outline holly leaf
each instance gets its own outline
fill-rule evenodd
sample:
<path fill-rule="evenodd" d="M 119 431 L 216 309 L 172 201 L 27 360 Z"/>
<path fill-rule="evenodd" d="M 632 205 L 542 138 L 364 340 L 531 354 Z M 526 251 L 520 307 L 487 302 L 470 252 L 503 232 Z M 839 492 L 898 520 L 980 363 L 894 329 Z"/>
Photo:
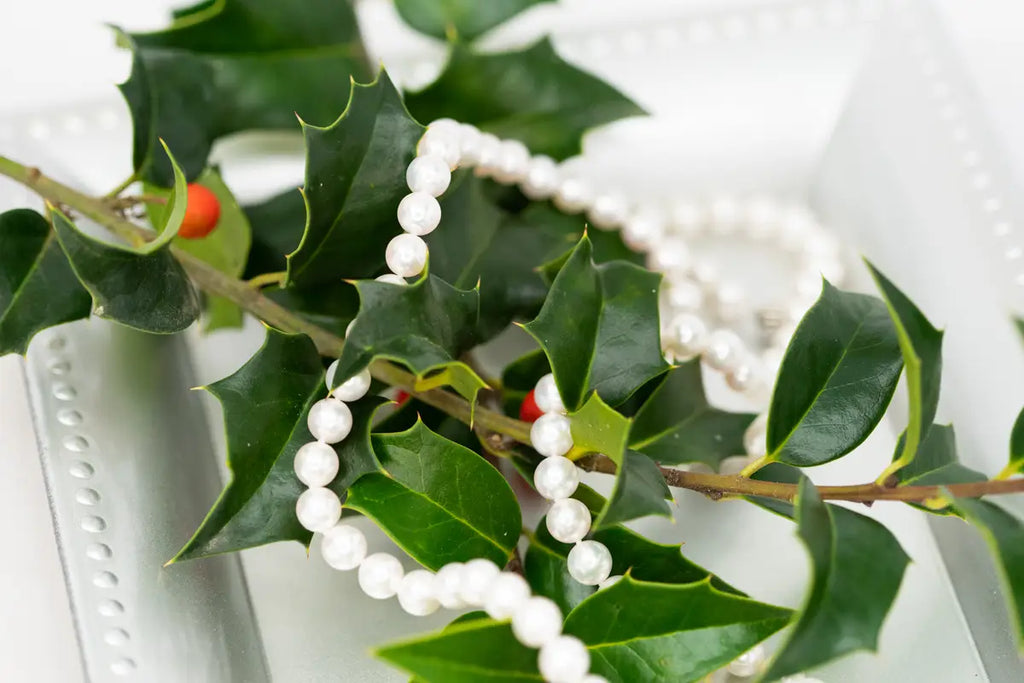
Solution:
<path fill-rule="evenodd" d="M 734 413 L 711 407 L 706 398 L 699 359 L 693 359 L 671 369 L 639 408 L 634 418 L 629 437 L 630 448 L 645 454 L 655 461 L 664 464 L 676 464 L 701 462 L 716 470 L 724 458 L 744 453 L 743 435 L 756 416 L 750 413 Z"/>
<path fill-rule="evenodd" d="M 451 562 L 483 557 L 503 566 L 507 563 L 518 540 L 521 528 L 520 510 L 514 493 L 499 472 L 477 454 L 430 431 L 422 422 L 418 421 L 410 430 L 395 434 L 373 435 L 373 447 L 383 471 L 362 476 L 350 487 L 345 507 L 359 511 L 372 519 L 416 561 L 433 570 Z"/>
<path fill-rule="evenodd" d="M 153 33 L 119 34 L 119 42 L 133 51 L 133 67 L 129 80 L 119 86 L 132 114 L 134 127 L 133 158 L 135 170 L 147 180 L 167 187 L 173 181 L 172 171 L 159 154 L 155 143 L 162 137 L 175 150 L 188 178 L 195 179 L 205 167 L 213 141 L 235 132 L 259 129 L 294 129 L 296 113 L 310 121 L 331 121 L 345 105 L 349 77 L 365 78 L 370 75 L 354 12 L 349 3 L 319 0 L 298 3 L 267 0 L 222 0 L 198 5 L 195 11 L 177 19 L 168 29 Z"/>
<path fill-rule="evenodd" d="M 375 652 L 376 656 L 414 675 L 417 681 L 427 683 L 518 683 L 543 680 L 537 667 L 537 651 L 520 644 L 514 636 L 509 621 L 497 622 L 487 617 L 449 625 L 441 631 L 384 646 Z"/>
<path fill-rule="evenodd" d="M 295 514 L 295 504 L 305 487 L 294 474 L 294 455 L 301 446 L 313 440 L 306 426 L 306 418 L 311 405 L 326 395 L 323 370 L 319 355 L 312 341 L 304 335 L 289 335 L 268 327 L 264 345 L 235 373 L 204 388 L 220 401 L 224 414 L 231 479 L 194 535 L 174 557 L 172 562 L 239 550 L 278 541 L 293 540 L 308 545 L 313 535 L 300 525 Z M 348 438 L 336 446 L 342 468 L 330 488 L 340 495 L 360 476 L 376 469 L 376 462 L 368 440 L 372 413 L 386 401 L 378 397 L 369 397 L 351 404 L 353 428 Z"/>
<path fill-rule="evenodd" d="M 642 582 L 627 574 L 612 586 L 595 593 L 580 604 L 565 618 L 564 631 L 581 639 L 587 646 L 591 656 L 591 671 L 605 677 L 612 683 L 625 683 L 644 680 L 679 681 L 696 681 L 725 665 L 786 625 L 792 614 L 790 610 L 717 590 L 706 580 L 683 585 Z"/>
<path fill-rule="evenodd" d="M 571 432 L 575 449 L 583 453 L 591 452 L 604 454 L 621 466 L 623 462 L 630 430 L 631 421 L 606 404 L 595 391 L 579 410 L 570 414 L 571 424 Z"/>
<path fill-rule="evenodd" d="M 378 357 L 401 363 L 417 375 L 417 386 L 426 389 L 448 383 L 472 402 L 478 389 L 487 385 L 467 366 L 457 361 L 459 356 L 476 344 L 476 330 L 479 306 L 478 290 L 461 291 L 432 275 L 427 275 L 411 285 L 397 285 L 370 280 L 360 280 L 355 283 L 360 299 L 359 313 L 346 339 L 335 375 L 336 386 L 359 372 Z"/>
<path fill-rule="evenodd" d="M 647 456 L 632 450 L 624 452 L 623 460 L 617 469 L 614 486 L 607 504 L 594 520 L 594 529 L 600 529 L 648 515 L 657 515 L 671 518 L 671 510 L 666 500 L 674 500 L 658 466 Z"/>
<path fill-rule="evenodd" d="M 395 216 L 399 202 L 408 192 L 405 176 L 406 169 L 415 155 L 415 145 L 425 129 L 410 117 L 397 90 L 383 69 L 375 81 L 367 85 L 353 83 L 347 108 L 334 123 L 325 128 L 302 123 L 306 147 L 306 171 L 304 193 L 307 211 L 305 230 L 298 248 L 288 256 L 288 281 L 290 286 L 311 287 L 323 282 L 336 283 L 342 278 L 354 279 L 372 277 L 382 269 L 387 243 L 401 231 Z"/>
<path fill-rule="evenodd" d="M 987 501 L 976 499 L 956 499 L 947 494 L 946 499 L 954 510 L 972 524 L 981 533 L 989 547 L 997 567 L 1011 620 L 1013 622 L 1019 651 L 1024 652 L 1024 524 L 1017 518 L 1002 508 Z"/>
<path fill-rule="evenodd" d="M 906 466 L 894 474 L 899 485 L 918 485 L 925 486 L 986 481 L 989 477 L 978 471 L 964 466 L 959 460 L 953 426 L 934 424 L 927 430 L 925 438 L 920 447 L 917 457 Z M 951 510 L 942 496 L 915 506 L 927 511 L 939 514 L 950 514 Z M 900 437 L 896 448 L 897 460 L 906 440 L 906 431 Z"/>
<path fill-rule="evenodd" d="M 787 640 L 771 663 L 764 680 L 773 680 L 797 673 L 857 650 L 876 650 L 882 624 L 897 594 L 909 559 L 894 536 L 879 522 L 844 508 L 823 503 L 814 486 L 807 478 L 801 477 L 796 501 L 795 516 L 799 537 L 807 548 L 812 564 L 811 584 L 806 601 Z"/>
<path fill-rule="evenodd" d="M 875 297 L 840 291 L 824 280 L 822 294 L 800 323 L 786 351 L 771 401 L 767 431 L 767 460 L 803 467 L 819 465 L 841 457 L 861 443 L 877 425 L 891 400 L 903 364 L 897 335 L 884 304 Z"/>
<path fill-rule="evenodd" d="M 437 80 L 425 89 L 407 96 L 408 109 L 421 121 L 431 121 L 441 117 L 449 117 L 476 125 L 501 137 L 520 140 L 534 152 L 562 159 L 581 152 L 581 136 L 588 129 L 625 117 L 646 114 L 643 110 L 610 85 L 562 60 L 546 37 L 525 50 L 481 55 L 458 43 L 454 44 L 445 70 Z"/>
<path fill-rule="evenodd" d="M 441 39 L 471 41 L 483 33 L 531 7 L 551 0 L 489 0 L 483 3 L 476 0 L 396 0 L 395 7 L 404 21 L 419 32 Z"/>
<path fill-rule="evenodd" d="M 660 276 L 628 263 L 613 262 L 597 266 L 592 259 L 592 245 L 584 235 L 560 271 L 537 318 L 524 326 L 547 354 L 563 402 L 570 411 L 578 411 L 585 397 L 595 390 L 607 404 L 614 406 L 624 401 L 641 385 L 668 368 L 661 353 L 657 295 Z"/>
<path fill-rule="evenodd" d="M 567 566 L 567 555 L 571 546 L 559 542 L 550 535 L 543 519 L 538 525 L 535 533 L 531 535 L 523 559 L 524 576 L 530 585 L 533 593 L 554 600 L 564 615 L 594 592 L 595 587 L 580 583 L 570 575 Z"/>
<path fill-rule="evenodd" d="M 16 209 L 0 213 L 0 356 L 10 353 L 24 354 L 31 339 L 41 330 L 63 323 L 89 317 L 92 299 L 87 290 L 82 287 L 48 222 L 38 213 L 29 209 Z"/>
<path fill-rule="evenodd" d="M 260 202 L 242 207 L 251 228 L 251 245 L 244 274 L 246 280 L 263 273 L 284 271 L 287 267 L 287 255 L 298 247 L 305 229 L 306 207 L 302 192 L 297 189 L 291 189 Z"/>
<path fill-rule="evenodd" d="M 999 477 L 1007 477 L 1024 469 L 1024 409 L 1022 409 L 1015 421 L 1011 434 L 1010 445 L 1010 456 L 1009 463 Z"/>
<path fill-rule="evenodd" d="M 909 405 L 909 417 L 903 445 L 896 458 L 883 475 L 882 479 L 904 467 L 913 461 L 934 420 L 938 403 L 941 381 L 941 349 L 943 332 L 934 328 L 917 307 L 889 280 L 870 263 L 865 262 L 882 295 L 894 324 L 906 370 Z"/>

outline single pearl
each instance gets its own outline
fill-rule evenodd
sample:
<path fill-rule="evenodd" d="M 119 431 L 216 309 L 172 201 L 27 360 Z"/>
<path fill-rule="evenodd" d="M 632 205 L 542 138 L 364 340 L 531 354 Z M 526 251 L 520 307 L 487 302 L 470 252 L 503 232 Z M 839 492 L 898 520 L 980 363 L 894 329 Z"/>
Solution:
<path fill-rule="evenodd" d="M 582 212 L 589 208 L 593 200 L 593 192 L 589 184 L 580 177 L 569 176 L 560 180 L 553 198 L 553 202 L 558 209 L 567 214 L 574 214 Z"/>
<path fill-rule="evenodd" d="M 690 251 L 685 240 L 679 237 L 668 237 L 658 243 L 658 247 L 647 255 L 646 262 L 649 269 L 664 274 L 676 274 L 681 275 L 688 270 L 692 262 Z"/>
<path fill-rule="evenodd" d="M 753 363 L 753 359 L 748 356 L 747 358 L 740 360 L 731 366 L 726 371 L 726 382 L 732 390 L 741 393 L 751 390 L 758 384 L 758 375 Z"/>
<path fill-rule="evenodd" d="M 598 586 L 598 590 L 603 590 L 612 586 L 619 582 L 623 577 L 622 575 L 613 575 L 602 581 Z"/>
<path fill-rule="evenodd" d="M 521 184 L 521 190 L 526 197 L 532 200 L 543 200 L 552 197 L 558 189 L 559 176 L 557 164 L 548 156 L 539 155 L 533 157 L 530 161 L 524 178 Z"/>
<path fill-rule="evenodd" d="M 365 396 L 370 387 L 372 379 L 369 369 L 366 368 L 333 389 L 332 395 L 339 400 L 347 402 L 352 402 L 357 401 Z M 329 372 L 329 384 L 333 382 L 333 373 Z"/>
<path fill-rule="evenodd" d="M 607 230 L 618 228 L 627 217 L 629 212 L 629 204 L 625 197 L 617 194 L 603 194 L 596 197 L 588 212 L 588 217 L 591 224 L 600 229 Z"/>
<path fill-rule="evenodd" d="M 525 579 L 518 574 L 507 572 L 501 572 L 491 583 L 483 602 L 484 609 L 491 618 L 498 620 L 502 620 L 510 618 L 518 606 L 530 598 L 531 594 L 530 588 Z"/>
<path fill-rule="evenodd" d="M 548 510 L 546 518 L 546 525 L 548 530 L 555 539 L 564 543 L 576 543 L 582 540 L 590 530 L 591 522 L 591 515 L 589 509 L 581 501 L 571 498 L 563 498 L 554 502 Z"/>
<path fill-rule="evenodd" d="M 707 220 L 707 216 L 702 206 L 693 200 L 680 200 L 673 205 L 671 212 L 671 227 L 681 235 L 686 236 L 695 236 L 701 232 Z"/>
<path fill-rule="evenodd" d="M 463 581 L 460 588 L 459 597 L 468 605 L 476 607 L 482 606 L 491 582 L 496 578 L 500 570 L 494 563 L 489 560 L 478 558 L 466 563 L 463 569 L 462 576 Z"/>
<path fill-rule="evenodd" d="M 753 420 L 745 431 L 743 439 L 744 447 L 746 453 L 751 456 L 759 457 L 765 455 L 767 451 L 767 443 L 766 445 L 768 413 L 762 413 Z"/>
<path fill-rule="evenodd" d="M 399 224 L 406 233 L 419 236 L 429 234 L 438 227 L 441 217 L 441 209 L 436 197 L 424 191 L 414 191 L 403 198 L 398 205 L 397 216 Z"/>
<path fill-rule="evenodd" d="M 492 174 L 498 161 L 501 149 L 501 140 L 495 135 L 488 133 L 482 133 L 479 142 L 479 148 L 476 175 L 484 176 Z"/>
<path fill-rule="evenodd" d="M 335 526 L 341 517 L 342 507 L 338 496 L 331 490 L 321 487 L 309 488 L 300 495 L 296 504 L 296 515 L 301 525 L 306 529 L 313 532 L 325 532 Z"/>
<path fill-rule="evenodd" d="M 459 124 L 459 130 L 458 135 L 460 154 L 460 164 L 473 165 L 478 162 L 480 146 L 481 133 L 477 127 L 467 123 Z"/>
<path fill-rule="evenodd" d="M 458 121 L 448 117 L 443 117 L 430 122 L 427 126 L 428 131 L 441 132 L 450 135 L 454 135 L 459 132 L 461 125 Z"/>
<path fill-rule="evenodd" d="M 579 582 L 586 585 L 598 585 L 610 576 L 612 567 L 612 558 L 608 548 L 598 541 L 587 540 L 579 542 L 570 550 L 567 560 L 568 569 L 571 576 Z"/>
<path fill-rule="evenodd" d="M 573 441 L 571 433 L 570 422 L 568 418 L 558 413 L 546 413 L 536 420 L 531 427 L 530 437 L 533 448 L 543 456 L 564 456 L 573 446 Z"/>
<path fill-rule="evenodd" d="M 538 667 L 544 680 L 553 683 L 579 683 L 588 672 L 590 665 L 590 655 L 585 645 L 576 637 L 563 635 L 552 640 L 541 647 L 538 660 Z"/>
<path fill-rule="evenodd" d="M 298 479 L 308 487 L 323 487 L 333 481 L 339 471 L 339 457 L 332 446 L 322 442 L 314 441 L 305 444 L 299 448 L 295 455 L 293 467 Z"/>
<path fill-rule="evenodd" d="M 702 353 L 706 347 L 708 336 L 707 326 L 700 317 L 691 313 L 683 313 L 671 318 L 662 335 L 662 343 L 663 349 L 671 354 L 677 360 L 686 360 Z"/>
<path fill-rule="evenodd" d="M 367 555 L 367 541 L 363 533 L 356 527 L 346 524 L 338 524 L 324 533 L 321 548 L 321 554 L 328 565 L 337 570 L 346 571 L 354 569 L 360 565 Z"/>
<path fill-rule="evenodd" d="M 350 337 L 356 321 L 357 320 L 353 319 L 347 324 L 344 335 L 346 339 Z M 337 360 L 331 365 L 336 369 L 337 365 Z M 402 284 L 405 284 L 404 279 Z M 376 278 L 379 280 L 381 278 Z"/>
<path fill-rule="evenodd" d="M 456 168 L 460 157 L 460 143 L 458 130 L 430 129 L 422 136 L 417 146 L 417 156 L 437 156 L 443 159 L 448 165 L 450 170 Z"/>
<path fill-rule="evenodd" d="M 392 273 L 386 273 L 375 278 L 376 281 L 388 284 L 401 286 L 405 286 L 408 284 L 405 279 Z"/>
<path fill-rule="evenodd" d="M 740 220 L 740 207 L 735 198 L 727 195 L 722 195 L 712 199 L 709 207 L 711 224 L 713 232 L 720 235 L 728 235 L 734 232 Z"/>
<path fill-rule="evenodd" d="M 623 223 L 621 233 L 624 242 L 632 249 L 638 251 L 645 251 L 660 241 L 666 229 L 666 220 L 660 212 L 648 209 L 634 213 Z"/>
<path fill-rule="evenodd" d="M 397 591 L 397 595 L 400 606 L 409 614 L 415 616 L 426 616 L 439 610 L 440 604 L 433 592 L 434 582 L 434 575 L 424 569 L 416 569 L 405 574 L 400 583 Z"/>
<path fill-rule="evenodd" d="M 460 596 L 460 590 L 463 578 L 464 563 L 454 562 L 441 567 L 435 575 L 434 593 L 441 605 L 447 609 L 461 609 L 467 606 Z"/>
<path fill-rule="evenodd" d="M 719 473 L 725 475 L 739 475 L 752 461 L 749 456 L 730 456 L 722 459 L 718 468 Z"/>
<path fill-rule="evenodd" d="M 426 266 L 428 249 L 426 243 L 418 236 L 409 233 L 396 236 L 388 244 L 385 255 L 387 265 L 395 274 L 404 277 L 412 277 L 420 274 Z"/>
<path fill-rule="evenodd" d="M 574 463 L 565 457 L 559 456 L 547 457 L 539 463 L 534 472 L 534 484 L 539 494 L 549 500 L 557 500 L 569 498 L 577 489 L 579 482 L 579 473 Z"/>
<path fill-rule="evenodd" d="M 548 373 L 539 379 L 534 390 L 534 399 L 541 411 L 545 413 L 564 413 L 566 411 L 552 373 Z"/>
<path fill-rule="evenodd" d="M 447 163 L 444 158 L 435 155 L 417 156 L 409 165 L 406 172 L 406 178 L 409 189 L 414 193 L 425 193 L 436 198 L 445 192 L 450 185 L 451 177 L 451 172 Z"/>
<path fill-rule="evenodd" d="M 702 358 L 705 363 L 711 368 L 725 373 L 736 364 L 744 356 L 744 347 L 742 342 L 736 334 L 728 330 L 720 329 L 711 333 L 708 337 L 707 342 Z"/>
<path fill-rule="evenodd" d="M 733 323 L 739 320 L 747 313 L 746 296 L 743 288 L 734 283 L 723 283 L 715 289 L 714 303 L 716 314 L 721 321 L 727 323 Z"/>
<path fill-rule="evenodd" d="M 350 433 L 352 425 L 352 415 L 347 405 L 335 398 L 325 398 L 315 403 L 311 408 L 307 418 L 307 425 L 310 432 L 316 439 L 331 444 L 342 441 Z"/>
<path fill-rule="evenodd" d="M 511 623 L 513 632 L 518 641 L 527 647 L 538 648 L 561 635 L 563 616 L 557 604 L 548 598 L 535 595 L 519 605 L 513 613 Z"/>
<path fill-rule="evenodd" d="M 520 182 L 526 177 L 531 159 L 529 150 L 523 143 L 517 140 L 506 140 L 501 142 L 495 169 L 495 177 L 499 182 L 511 184 Z"/>
<path fill-rule="evenodd" d="M 659 294 L 659 303 L 666 309 L 674 313 L 699 311 L 703 304 L 704 294 L 702 288 L 692 281 L 683 279 L 664 279 Z M 663 319 L 668 320 L 671 316 L 666 315 Z"/>
<path fill-rule="evenodd" d="M 404 575 L 404 571 L 398 559 L 388 553 L 380 552 L 367 556 L 360 565 L 358 572 L 358 582 L 362 590 L 370 597 L 377 599 L 388 599 L 396 594 Z"/>
<path fill-rule="evenodd" d="M 758 645 L 747 652 L 741 655 L 727 666 L 727 670 L 731 675 L 743 678 L 751 677 L 758 673 L 761 666 L 765 659 L 765 653 L 764 648 L 760 645 Z"/>

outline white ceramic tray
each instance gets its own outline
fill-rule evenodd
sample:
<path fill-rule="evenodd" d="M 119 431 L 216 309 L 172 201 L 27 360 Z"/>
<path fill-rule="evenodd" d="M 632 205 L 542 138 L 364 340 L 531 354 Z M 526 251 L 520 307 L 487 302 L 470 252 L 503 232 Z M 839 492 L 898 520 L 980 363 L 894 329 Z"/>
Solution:
<path fill-rule="evenodd" d="M 1001 162 L 934 21 L 917 3 L 900 3 L 889 13 L 877 2 L 843 1 L 681 3 L 638 0 L 627 4 L 565 0 L 557 6 L 541 6 L 488 40 L 491 45 L 518 44 L 550 28 L 563 55 L 615 82 L 654 114 L 594 131 L 585 142 L 594 178 L 650 199 L 725 190 L 809 198 L 855 249 L 865 251 L 939 322 L 949 327 L 942 418 L 955 421 L 966 462 L 993 471 L 1000 469 L 1013 414 L 1021 402 L 1023 359 L 1006 316 L 1016 274 L 1002 268 L 1024 214 L 1010 199 Z M 404 677 L 369 658 L 367 649 L 387 639 L 443 625 L 445 616 L 417 620 L 360 594 L 351 575 L 333 572 L 294 544 L 265 547 L 226 558 L 160 569 L 216 497 L 215 462 L 223 462 L 223 442 L 216 402 L 185 388 L 227 375 L 261 342 L 259 327 L 183 342 L 142 337 L 112 325 L 87 321 L 39 336 L 25 365 L 36 428 L 86 677 L 90 680 L 201 681 L 401 681 Z M 814 672 L 826 681 L 1014 681 L 1022 678 L 991 568 L 981 546 L 953 523 L 935 524 L 906 506 L 878 505 L 871 512 L 892 528 L 914 560 L 882 635 L 879 655 L 857 654 Z M 685 492 L 679 496 L 675 523 L 641 523 L 655 538 L 686 542 L 687 554 L 759 598 L 797 607 L 802 600 L 808 563 L 791 525 L 742 503 L 715 504 Z M 88 188 L 102 191 L 127 174 L 129 135 L 126 111 L 112 93 L 105 99 L 0 123 L 0 148 Z M 400 83 L 421 84 L 435 74 L 444 54 L 439 46 L 404 32 L 384 0 L 367 0 L 360 6 L 370 44 Z M 229 181 L 251 199 L 299 180 L 302 162 L 293 143 L 270 145 L 250 137 L 217 148 Z M 871 478 L 891 456 L 899 408 L 854 456 L 812 472 L 820 483 L 844 483 Z M 79 460 L 89 459 L 101 502 L 90 507 L 79 502 Z M 24 194 L 0 183 L 0 207 L 24 203 Z M 114 557 L 98 561 L 89 556 L 91 542 L 109 544 Z M 114 598 L 126 607 L 120 616 L 100 614 L 101 601 Z M 66 424 L 69 406 L 83 414 L 81 425 Z M 379 533 L 371 543 L 389 544 Z"/>

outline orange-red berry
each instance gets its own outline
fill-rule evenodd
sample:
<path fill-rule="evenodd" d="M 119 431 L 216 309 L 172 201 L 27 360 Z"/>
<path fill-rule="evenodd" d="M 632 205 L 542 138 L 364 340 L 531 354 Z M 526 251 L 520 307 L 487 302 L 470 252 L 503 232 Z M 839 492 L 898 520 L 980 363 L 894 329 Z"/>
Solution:
<path fill-rule="evenodd" d="M 519 416 L 521 420 L 528 422 L 533 422 L 543 415 L 543 413 L 538 406 L 535 399 L 535 390 L 531 390 L 524 399 L 520 407 Z"/>
<path fill-rule="evenodd" d="M 188 239 L 197 239 L 205 237 L 216 227 L 220 214 L 220 206 L 218 198 L 211 190 L 197 183 L 190 183 L 187 188 L 187 205 L 185 215 L 178 232 L 179 236 Z"/>
<path fill-rule="evenodd" d="M 396 397 L 396 402 L 399 407 L 405 404 L 410 398 L 410 394 L 403 390 L 398 390 Z"/>

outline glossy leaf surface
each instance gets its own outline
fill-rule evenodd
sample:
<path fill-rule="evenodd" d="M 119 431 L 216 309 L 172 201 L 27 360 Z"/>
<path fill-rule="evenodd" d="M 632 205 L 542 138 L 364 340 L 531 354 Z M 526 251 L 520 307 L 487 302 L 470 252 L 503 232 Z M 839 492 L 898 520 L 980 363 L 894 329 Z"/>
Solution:
<path fill-rule="evenodd" d="M 440 39 L 457 38 L 463 40 L 472 40 L 481 34 L 531 7 L 551 0 L 488 0 L 484 3 L 477 0 L 396 0 L 395 6 L 404 21 L 418 31 Z"/>

